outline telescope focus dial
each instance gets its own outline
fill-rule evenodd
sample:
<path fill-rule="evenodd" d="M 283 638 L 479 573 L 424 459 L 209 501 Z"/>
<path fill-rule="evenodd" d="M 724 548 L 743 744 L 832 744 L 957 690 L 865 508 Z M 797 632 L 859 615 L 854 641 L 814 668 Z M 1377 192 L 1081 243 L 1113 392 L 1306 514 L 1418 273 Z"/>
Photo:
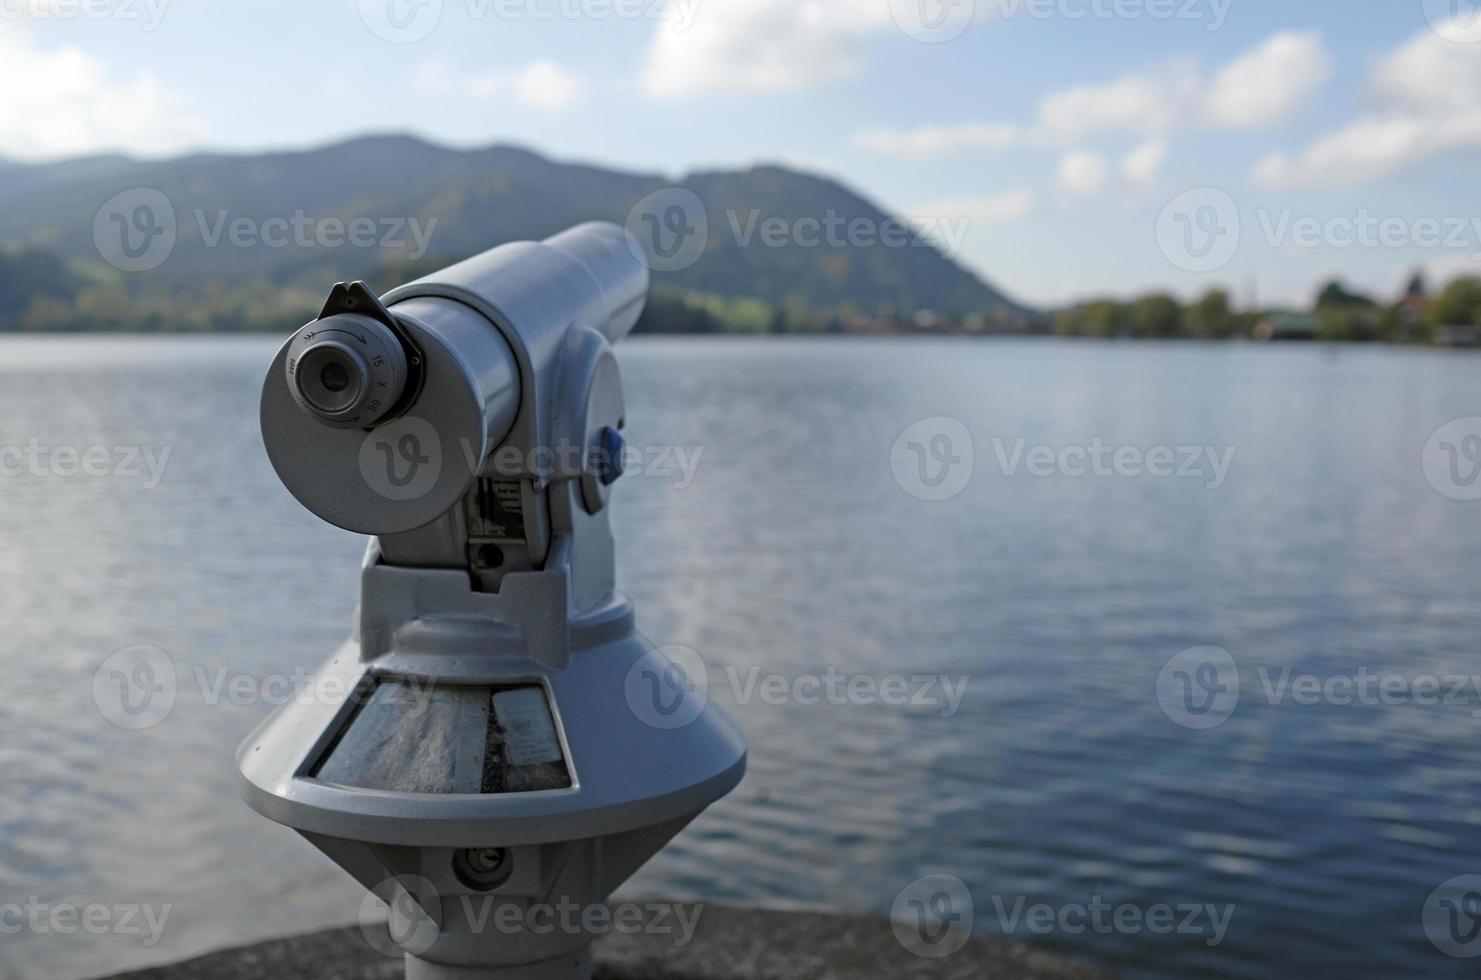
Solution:
<path fill-rule="evenodd" d="M 286 366 L 288 388 L 301 408 L 324 424 L 340 428 L 368 428 L 380 420 L 398 403 L 405 389 L 408 375 L 408 359 L 402 342 L 387 326 L 367 316 L 345 313 L 322 318 L 302 328 L 288 348 Z"/>

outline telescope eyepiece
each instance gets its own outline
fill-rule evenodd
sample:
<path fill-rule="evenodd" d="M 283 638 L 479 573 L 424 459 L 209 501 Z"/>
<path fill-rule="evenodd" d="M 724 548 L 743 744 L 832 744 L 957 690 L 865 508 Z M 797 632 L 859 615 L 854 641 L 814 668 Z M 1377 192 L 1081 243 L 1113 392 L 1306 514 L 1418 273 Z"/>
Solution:
<path fill-rule="evenodd" d="M 287 363 L 288 385 L 299 405 L 324 424 L 345 428 L 373 426 L 397 403 L 404 390 L 408 372 L 406 352 L 400 340 L 383 324 L 366 316 L 339 314 L 314 322 L 300 332 L 291 346 Z"/>
<path fill-rule="evenodd" d="M 358 355 L 340 342 L 330 341 L 310 346 L 299 359 L 294 379 L 300 396 L 312 411 L 326 418 L 337 418 L 354 412 L 369 379 L 369 368 Z"/>

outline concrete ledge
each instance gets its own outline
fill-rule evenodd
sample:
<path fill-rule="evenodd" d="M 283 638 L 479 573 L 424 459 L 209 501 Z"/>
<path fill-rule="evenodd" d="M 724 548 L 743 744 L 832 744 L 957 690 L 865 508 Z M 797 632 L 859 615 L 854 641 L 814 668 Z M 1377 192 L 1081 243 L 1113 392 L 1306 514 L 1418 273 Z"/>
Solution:
<path fill-rule="evenodd" d="M 900 946 L 888 920 L 815 913 L 762 911 L 706 906 L 691 944 L 677 948 L 669 936 L 608 934 L 594 945 L 596 980 L 902 980 L 985 977 L 995 980 L 1105 980 L 1106 975 L 1067 960 L 1012 943 L 975 940 L 949 957 L 925 960 Z M 254 946 L 220 952 L 178 964 L 118 976 L 112 980 L 401 980 L 402 962 L 387 958 L 370 947 L 356 927 L 263 942 Z"/>

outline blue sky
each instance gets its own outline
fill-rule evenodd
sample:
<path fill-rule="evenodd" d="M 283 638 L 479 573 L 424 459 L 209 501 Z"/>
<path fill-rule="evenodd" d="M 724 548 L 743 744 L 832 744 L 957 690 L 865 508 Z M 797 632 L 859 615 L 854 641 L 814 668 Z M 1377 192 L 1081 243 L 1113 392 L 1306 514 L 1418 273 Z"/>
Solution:
<path fill-rule="evenodd" d="M 961 230 L 959 259 L 1020 300 L 1046 304 L 1165 288 L 1185 297 L 1216 284 L 1267 303 L 1303 301 L 1332 274 L 1370 291 L 1393 292 L 1416 266 L 1441 279 L 1481 265 L 1481 0 L 675 0 L 0 0 L 0 155 L 37 161 L 111 149 L 153 156 L 196 150 L 308 146 L 358 132 L 404 130 L 460 146 L 515 141 L 556 156 L 668 173 L 773 160 L 836 175 L 891 210 Z"/>

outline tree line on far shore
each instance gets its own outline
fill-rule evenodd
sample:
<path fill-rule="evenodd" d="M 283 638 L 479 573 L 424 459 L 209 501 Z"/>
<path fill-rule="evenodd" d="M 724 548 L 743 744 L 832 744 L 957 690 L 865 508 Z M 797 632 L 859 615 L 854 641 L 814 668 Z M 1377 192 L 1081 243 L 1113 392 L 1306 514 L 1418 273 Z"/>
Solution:
<path fill-rule="evenodd" d="M 1481 276 L 1459 276 L 1433 294 L 1424 275 L 1416 272 L 1402 295 L 1385 301 L 1350 290 L 1339 280 L 1325 283 L 1307 310 L 1235 311 L 1228 292 L 1214 289 L 1187 305 L 1168 294 L 1150 294 L 1127 302 L 1104 300 L 1088 302 L 1050 315 L 1046 320 L 1050 332 L 1065 336 L 1219 339 L 1240 338 L 1306 339 L 1352 342 L 1428 343 L 1463 332 L 1481 335 Z"/>
<path fill-rule="evenodd" d="M 1126 301 L 1102 299 L 1047 313 L 1004 309 L 964 315 L 917 310 L 843 308 L 819 310 L 793 304 L 774 306 L 758 299 L 696 294 L 657 283 L 637 329 L 642 334 L 770 334 L 947 335 L 1034 334 L 1107 338 L 1190 339 L 1270 338 L 1413 343 L 1481 343 L 1481 276 L 1460 276 L 1433 293 L 1423 275 L 1416 273 L 1401 296 L 1384 301 L 1352 291 L 1336 280 L 1323 286 L 1308 310 L 1236 310 L 1228 291 L 1214 289 L 1188 304 L 1161 292 Z M 159 287 L 147 276 L 127 276 L 101 263 L 68 264 L 44 250 L 0 250 L 0 331 L 289 332 L 312 317 L 322 302 L 322 287 L 300 284 L 250 281 Z M 429 259 L 414 268 L 403 263 L 375 270 L 367 279 L 374 285 L 403 281 L 433 270 L 439 263 Z"/>

